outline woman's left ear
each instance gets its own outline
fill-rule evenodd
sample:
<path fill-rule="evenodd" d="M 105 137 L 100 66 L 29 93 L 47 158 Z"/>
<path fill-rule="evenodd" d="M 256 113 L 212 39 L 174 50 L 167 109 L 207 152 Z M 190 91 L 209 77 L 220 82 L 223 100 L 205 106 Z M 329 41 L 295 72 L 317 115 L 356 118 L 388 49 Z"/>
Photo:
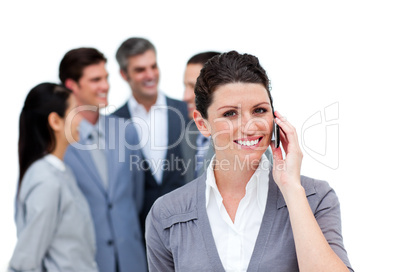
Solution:
<path fill-rule="evenodd" d="M 48 116 L 48 122 L 51 128 L 56 132 L 56 131 L 60 131 L 64 129 L 63 119 L 55 112 L 51 112 Z"/>
<path fill-rule="evenodd" d="M 199 131 L 201 132 L 203 136 L 208 137 L 211 135 L 209 128 L 209 126 L 208 121 L 203 118 L 201 114 L 198 110 L 194 110 L 193 116 L 195 124 L 196 124 Z"/>

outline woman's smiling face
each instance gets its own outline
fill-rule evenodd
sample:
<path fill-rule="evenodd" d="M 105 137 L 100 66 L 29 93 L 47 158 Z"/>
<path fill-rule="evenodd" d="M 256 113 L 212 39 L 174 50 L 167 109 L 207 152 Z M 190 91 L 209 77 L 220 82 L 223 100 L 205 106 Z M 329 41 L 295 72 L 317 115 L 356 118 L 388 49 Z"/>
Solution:
<path fill-rule="evenodd" d="M 208 130 L 212 137 L 216 153 L 216 158 L 219 160 L 225 159 L 231 162 L 238 159 L 242 164 L 247 160 L 251 161 L 259 160 L 270 144 L 273 128 L 273 115 L 268 92 L 262 84 L 252 83 L 230 83 L 218 87 L 213 93 L 213 100 L 207 111 L 208 113 Z"/>

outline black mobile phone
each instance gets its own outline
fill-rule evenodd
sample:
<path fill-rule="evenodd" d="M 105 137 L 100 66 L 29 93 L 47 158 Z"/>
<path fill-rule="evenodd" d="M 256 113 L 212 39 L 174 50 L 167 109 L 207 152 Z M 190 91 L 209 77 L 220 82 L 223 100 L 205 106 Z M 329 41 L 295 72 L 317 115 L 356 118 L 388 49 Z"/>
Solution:
<path fill-rule="evenodd" d="M 280 144 L 280 130 L 279 132 L 280 128 L 279 127 L 275 122 L 274 120 L 274 140 L 275 148 L 278 148 Z"/>

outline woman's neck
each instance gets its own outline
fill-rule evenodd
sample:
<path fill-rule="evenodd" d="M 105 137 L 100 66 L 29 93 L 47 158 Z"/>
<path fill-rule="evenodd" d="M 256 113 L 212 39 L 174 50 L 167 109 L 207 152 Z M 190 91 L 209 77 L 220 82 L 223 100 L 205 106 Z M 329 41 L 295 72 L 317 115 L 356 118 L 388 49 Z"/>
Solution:
<path fill-rule="evenodd" d="M 64 156 L 68 146 L 68 142 L 63 143 L 60 139 L 56 139 L 56 144 L 55 149 L 50 153 L 55 156 L 61 160 L 63 161 L 64 160 Z"/>
<path fill-rule="evenodd" d="M 217 187 L 221 195 L 223 200 L 223 204 L 227 212 L 233 223 L 235 222 L 236 213 L 241 200 L 243 199 L 246 193 L 246 187 L 249 181 L 255 172 L 255 168 L 248 165 L 244 167 L 246 168 L 238 167 L 236 169 L 236 165 L 230 163 L 228 168 L 224 168 L 223 165 L 219 165 L 219 161 L 215 161 L 214 173 Z"/>
<path fill-rule="evenodd" d="M 222 195 L 228 193 L 232 195 L 240 195 L 244 196 L 246 187 L 248 182 L 251 178 L 255 172 L 258 167 L 258 164 L 246 164 L 248 163 L 241 164 L 235 161 L 230 161 L 223 159 L 215 158 L 214 165 L 214 173 L 217 186 L 219 190 Z"/>

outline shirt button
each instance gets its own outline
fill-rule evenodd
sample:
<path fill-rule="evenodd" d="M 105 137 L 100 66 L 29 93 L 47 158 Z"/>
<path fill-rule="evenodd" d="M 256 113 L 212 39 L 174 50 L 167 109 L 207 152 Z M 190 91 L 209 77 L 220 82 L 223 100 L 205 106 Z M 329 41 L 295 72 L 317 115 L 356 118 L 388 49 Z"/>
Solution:
<path fill-rule="evenodd" d="M 111 203 L 108 204 L 108 209 L 112 209 L 113 208 L 113 204 Z"/>
<path fill-rule="evenodd" d="M 113 245 L 113 240 L 108 240 L 107 243 L 110 247 L 111 246 Z"/>

